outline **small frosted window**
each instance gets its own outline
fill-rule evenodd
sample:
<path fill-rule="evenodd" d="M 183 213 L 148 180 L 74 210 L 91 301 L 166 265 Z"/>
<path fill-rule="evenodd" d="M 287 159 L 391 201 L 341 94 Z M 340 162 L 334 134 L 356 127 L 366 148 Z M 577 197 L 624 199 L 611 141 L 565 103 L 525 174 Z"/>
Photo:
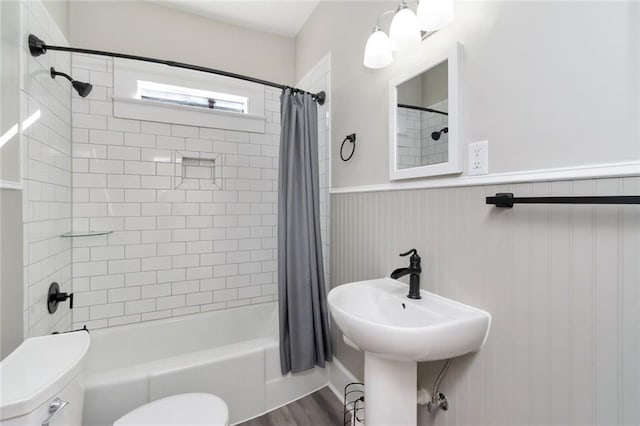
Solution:
<path fill-rule="evenodd" d="M 247 114 L 248 110 L 248 98 L 240 96 L 222 93 L 169 85 L 152 82 L 138 80 L 138 89 L 137 98 L 139 99 L 191 107 L 238 113 Z"/>

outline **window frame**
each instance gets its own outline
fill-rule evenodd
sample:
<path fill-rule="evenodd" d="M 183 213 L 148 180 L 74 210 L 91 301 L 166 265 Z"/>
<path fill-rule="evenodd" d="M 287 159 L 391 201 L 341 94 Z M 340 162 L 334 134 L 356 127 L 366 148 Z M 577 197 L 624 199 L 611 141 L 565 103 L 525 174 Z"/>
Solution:
<path fill-rule="evenodd" d="M 165 84 L 149 81 L 137 80 L 138 91 L 135 98 L 142 100 L 147 100 L 181 106 L 190 106 L 203 109 L 231 112 L 241 114 L 248 114 L 248 97 L 235 95 L 192 88 Z M 240 109 L 225 108 L 216 108 L 216 103 L 232 103 L 240 106 Z M 190 99 L 196 99 L 203 100 L 206 102 L 198 103 L 193 101 L 189 102 Z M 177 98 L 186 98 L 186 100 Z"/>
<path fill-rule="evenodd" d="M 265 105 L 265 87 L 259 84 L 217 75 L 179 68 L 173 68 L 159 64 L 131 61 L 114 57 L 114 85 L 113 100 L 115 117 L 221 129 L 265 133 L 266 128 Z M 139 98 L 138 81 L 143 81 L 207 92 L 220 93 L 247 98 L 248 113 L 233 112 L 141 99 Z"/>

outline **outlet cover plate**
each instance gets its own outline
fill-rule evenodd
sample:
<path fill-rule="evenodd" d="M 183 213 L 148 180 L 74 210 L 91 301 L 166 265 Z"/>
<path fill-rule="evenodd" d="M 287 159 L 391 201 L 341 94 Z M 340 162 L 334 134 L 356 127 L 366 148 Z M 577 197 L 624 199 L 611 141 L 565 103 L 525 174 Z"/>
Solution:
<path fill-rule="evenodd" d="M 468 144 L 468 175 L 483 175 L 488 174 L 488 140 Z"/>

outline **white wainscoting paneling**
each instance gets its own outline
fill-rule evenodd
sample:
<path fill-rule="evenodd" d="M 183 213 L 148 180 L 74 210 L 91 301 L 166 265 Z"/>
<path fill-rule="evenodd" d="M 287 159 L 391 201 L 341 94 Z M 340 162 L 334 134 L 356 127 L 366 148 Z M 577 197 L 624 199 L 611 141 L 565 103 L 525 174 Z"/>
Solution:
<path fill-rule="evenodd" d="M 431 416 L 424 407 L 419 407 L 419 424 L 528 425 L 640 424 L 640 219 L 640 205 L 517 205 L 512 209 L 501 209 L 484 204 L 485 196 L 508 191 L 521 196 L 570 195 L 634 195 L 640 193 L 640 178 L 633 177 L 433 189 L 342 194 L 332 196 L 332 280 L 337 284 L 384 276 L 408 262 L 397 254 L 415 247 L 422 257 L 421 288 L 490 311 L 494 321 L 485 347 L 478 353 L 455 359 L 441 386 L 450 403 L 450 411 Z M 362 377 L 362 355 L 344 344 L 337 328 L 332 338 L 338 360 L 358 376 Z M 419 364 L 419 386 L 431 388 L 442 362 Z"/>

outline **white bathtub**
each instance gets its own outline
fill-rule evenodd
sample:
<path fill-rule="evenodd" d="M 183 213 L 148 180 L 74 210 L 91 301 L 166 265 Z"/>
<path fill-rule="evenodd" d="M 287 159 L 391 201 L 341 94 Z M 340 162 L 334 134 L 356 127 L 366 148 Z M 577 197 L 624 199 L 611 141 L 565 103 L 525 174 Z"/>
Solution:
<path fill-rule="evenodd" d="M 268 303 L 132 325 L 126 325 L 91 332 L 91 345 L 86 362 L 87 380 L 84 403 L 83 426 L 110 426 L 117 418 L 141 405 L 159 398 L 185 392 L 208 392 L 218 395 L 226 401 L 229 407 L 231 423 L 241 422 L 264 413 L 305 395 L 327 384 L 326 370 L 317 368 L 301 374 L 282 376 L 280 370 L 277 326 L 278 322 L 277 303 Z"/>

